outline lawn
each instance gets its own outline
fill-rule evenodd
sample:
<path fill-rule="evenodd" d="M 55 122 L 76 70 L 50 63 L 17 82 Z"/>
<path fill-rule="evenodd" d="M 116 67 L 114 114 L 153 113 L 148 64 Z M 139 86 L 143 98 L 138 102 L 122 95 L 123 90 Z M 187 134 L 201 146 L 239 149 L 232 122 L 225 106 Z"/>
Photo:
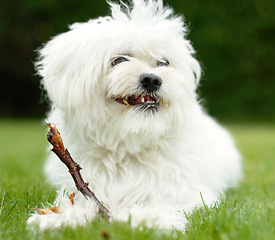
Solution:
<path fill-rule="evenodd" d="M 53 202 L 55 195 L 54 189 L 44 181 L 43 172 L 43 160 L 47 153 L 46 128 L 42 122 L 31 120 L 0 120 L 0 240 L 17 239 L 82 239 L 171 239 L 175 238 L 180 239 L 270 239 L 275 239 L 275 132 L 275 124 L 241 124 L 237 125 L 229 124 L 227 126 L 234 136 L 238 146 L 244 157 L 244 178 L 239 187 L 228 191 L 226 200 L 222 201 L 219 207 L 198 209 L 192 214 L 188 216 L 189 222 L 186 233 L 172 232 L 164 233 L 157 230 L 144 228 L 140 230 L 130 228 L 128 223 L 116 222 L 112 224 L 94 221 L 86 227 L 80 227 L 76 229 L 64 228 L 60 230 L 42 232 L 26 230 L 26 221 L 31 211 L 25 208 L 25 204 L 34 207 L 42 207 L 42 203 Z"/>

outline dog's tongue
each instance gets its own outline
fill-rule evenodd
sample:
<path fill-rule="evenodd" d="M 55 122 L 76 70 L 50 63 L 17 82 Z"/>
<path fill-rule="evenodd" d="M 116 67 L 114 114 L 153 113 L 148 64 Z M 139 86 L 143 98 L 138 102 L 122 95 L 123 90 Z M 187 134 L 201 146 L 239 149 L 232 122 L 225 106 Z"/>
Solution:
<path fill-rule="evenodd" d="M 146 95 L 145 97 L 144 95 L 144 102 L 155 102 L 155 101 L 150 95 Z"/>
<path fill-rule="evenodd" d="M 128 103 L 132 105 L 135 105 L 146 102 L 155 102 L 155 100 L 149 95 L 144 95 L 146 96 L 141 96 L 135 99 L 134 97 L 129 97 L 128 99 Z"/>

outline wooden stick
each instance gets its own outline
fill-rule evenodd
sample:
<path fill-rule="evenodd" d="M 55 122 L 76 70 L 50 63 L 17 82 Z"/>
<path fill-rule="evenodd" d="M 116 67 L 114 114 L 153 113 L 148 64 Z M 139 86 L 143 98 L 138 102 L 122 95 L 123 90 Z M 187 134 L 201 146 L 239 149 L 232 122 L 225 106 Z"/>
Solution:
<path fill-rule="evenodd" d="M 100 217 L 109 219 L 111 214 L 109 210 L 103 206 L 103 205 L 97 198 L 93 192 L 89 189 L 88 184 L 89 183 L 85 183 L 80 173 L 81 168 L 72 158 L 69 152 L 64 146 L 62 139 L 58 130 L 54 124 L 48 123 L 46 120 L 46 123 L 48 126 L 50 130 L 47 135 L 47 138 L 49 142 L 53 145 L 53 149 L 52 150 L 67 167 L 75 183 L 75 185 L 79 191 L 83 194 L 86 199 L 90 199 L 96 203 L 98 209 L 98 213 Z"/>

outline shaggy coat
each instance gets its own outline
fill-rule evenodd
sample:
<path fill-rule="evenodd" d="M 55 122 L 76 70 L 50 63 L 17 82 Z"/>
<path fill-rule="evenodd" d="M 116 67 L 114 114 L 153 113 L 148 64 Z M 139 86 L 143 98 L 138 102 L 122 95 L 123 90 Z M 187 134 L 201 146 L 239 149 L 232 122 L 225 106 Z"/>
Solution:
<path fill-rule="evenodd" d="M 133 0 L 132 6 L 121 5 L 110 3 L 112 15 L 85 22 L 73 24 L 68 32 L 56 36 L 40 50 L 40 57 L 36 66 L 44 87 L 52 104 L 52 109 L 48 117 L 48 121 L 55 124 L 59 130 L 66 146 L 74 159 L 83 168 L 81 172 L 84 179 L 97 196 L 112 213 L 112 220 L 130 221 L 133 226 L 141 224 L 167 229 L 175 228 L 184 231 L 186 220 L 184 213 L 190 211 L 204 202 L 209 205 L 216 201 L 227 188 L 236 185 L 241 175 L 241 158 L 229 133 L 205 113 L 200 105 L 196 92 L 201 73 L 200 65 L 194 57 L 193 47 L 185 37 L 187 30 L 181 16 L 174 16 L 170 8 L 164 7 L 161 0 Z M 65 166 L 54 154 L 50 153 L 45 167 L 47 178 L 60 190 L 56 202 L 61 208 L 61 214 L 40 215 L 34 214 L 28 220 L 28 224 L 37 224 L 42 229 L 59 227 L 63 224 L 73 225 L 84 224 L 94 219 L 96 215 L 95 203 L 85 199 L 78 191 L 75 201 L 75 206 L 71 206 L 67 196 L 67 192 L 77 192 L 73 181 Z"/>

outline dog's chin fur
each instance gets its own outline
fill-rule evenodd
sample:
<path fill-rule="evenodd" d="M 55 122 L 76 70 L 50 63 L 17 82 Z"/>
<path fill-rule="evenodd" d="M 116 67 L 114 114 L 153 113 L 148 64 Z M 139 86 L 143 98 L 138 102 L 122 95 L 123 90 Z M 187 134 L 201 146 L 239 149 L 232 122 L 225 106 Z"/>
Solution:
<path fill-rule="evenodd" d="M 98 197 L 112 213 L 112 220 L 128 221 L 129 217 L 133 226 L 141 224 L 163 228 L 184 230 L 186 222 L 184 211 L 188 212 L 203 202 L 209 205 L 216 201 L 227 188 L 235 185 L 241 177 L 240 156 L 229 133 L 203 112 L 197 100 L 196 88 L 200 78 L 200 65 L 193 56 L 194 51 L 189 41 L 185 39 L 186 29 L 181 17 L 172 15 L 171 9 L 163 7 L 161 1 L 150 0 L 146 2 L 142 0 L 133 0 L 133 7 L 124 7 L 111 3 L 112 16 L 72 25 L 69 31 L 52 39 L 40 51 L 40 58 L 36 65 L 38 72 L 42 77 L 42 83 L 52 103 L 52 109 L 47 120 L 57 125 L 66 146 L 75 160 L 82 168 L 83 177 Z M 31 225 L 36 224 L 42 229 L 59 227 L 63 224 L 73 225 L 86 224 L 96 217 L 96 206 L 78 193 L 73 207 L 69 204 L 65 192 L 77 191 L 65 166 L 51 152 L 46 165 L 47 178 L 61 191 L 56 201 L 60 206 L 62 213 L 46 215 L 32 215 L 27 222 Z M 163 81 L 158 91 L 147 92 L 141 87 L 140 77 L 144 73 L 153 74 Z M 157 99 L 157 104 L 131 104 L 122 100 L 132 96 L 142 96 L 146 94 L 148 99 Z M 113 60 L 120 56 L 124 56 L 121 62 Z"/>

